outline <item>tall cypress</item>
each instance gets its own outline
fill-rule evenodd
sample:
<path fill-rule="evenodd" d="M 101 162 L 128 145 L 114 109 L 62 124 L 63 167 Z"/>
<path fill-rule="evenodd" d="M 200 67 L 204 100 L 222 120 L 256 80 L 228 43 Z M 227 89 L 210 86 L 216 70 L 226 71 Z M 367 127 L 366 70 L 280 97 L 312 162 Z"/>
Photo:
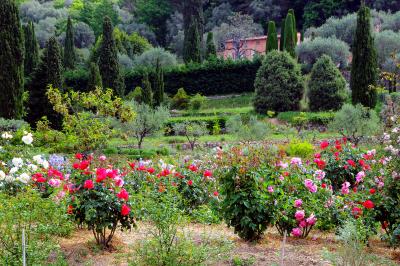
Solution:
<path fill-rule="evenodd" d="M 199 33 L 198 28 L 198 22 L 195 20 L 193 20 L 191 25 L 184 38 L 183 57 L 185 63 L 196 62 L 201 62 L 201 42 Z"/>
<path fill-rule="evenodd" d="M 63 81 L 62 76 L 62 69 L 60 48 L 55 37 L 51 37 L 48 41 L 44 50 L 39 64 L 33 74 L 31 81 L 28 85 L 29 91 L 29 104 L 28 121 L 33 125 L 44 116 L 46 116 L 57 129 L 61 126 L 61 118 L 53 111 L 53 107 L 49 102 L 46 93 L 49 85 L 62 90 Z"/>
<path fill-rule="evenodd" d="M 293 29 L 294 33 L 293 37 L 294 35 L 294 41 L 296 45 L 297 43 L 297 31 L 296 18 L 295 14 L 294 9 L 289 9 L 288 12 L 289 13 L 292 15 Z"/>
<path fill-rule="evenodd" d="M 99 53 L 99 68 L 102 79 L 102 83 L 104 88 L 110 88 L 114 90 L 118 95 L 123 96 L 125 91 L 124 84 L 122 77 L 120 73 L 117 50 L 114 37 L 113 36 L 113 28 L 111 20 L 109 17 L 105 17 L 103 24 L 103 35 Z"/>
<path fill-rule="evenodd" d="M 64 58 L 63 62 L 66 69 L 73 69 L 75 66 L 75 62 L 76 58 L 74 42 L 73 27 L 71 17 L 68 17 L 67 28 L 66 33 L 66 37 L 64 45 Z"/>
<path fill-rule="evenodd" d="M 217 53 L 216 52 L 216 48 L 214 43 L 213 32 L 209 31 L 207 35 L 206 48 L 206 58 L 216 57 Z"/>
<path fill-rule="evenodd" d="M 373 107 L 376 105 L 377 97 L 376 91 L 372 86 L 376 85 L 378 75 L 377 52 L 374 43 L 370 21 L 371 17 L 369 8 L 363 3 L 358 11 L 356 32 L 352 49 L 353 59 L 352 63 L 350 85 L 352 92 L 352 100 L 353 104 L 361 103 L 363 105 L 369 107 Z"/>
<path fill-rule="evenodd" d="M 154 83 L 154 106 L 160 106 L 164 101 L 164 76 L 162 67 L 160 63 L 159 59 L 157 59 L 156 69 Z"/>
<path fill-rule="evenodd" d="M 30 76 L 39 63 L 39 47 L 37 39 L 35 33 L 34 24 L 30 21 L 29 23 L 23 26 L 24 34 L 25 49 L 24 68 L 25 76 Z"/>
<path fill-rule="evenodd" d="M 9 119 L 14 118 L 20 119 L 23 115 L 24 71 L 24 40 L 20 22 L 18 8 L 14 0 L 1 0 L 0 3 L 0 117 Z"/>
<path fill-rule="evenodd" d="M 268 31 L 266 49 L 266 53 L 271 51 L 274 50 L 278 50 L 278 44 L 277 33 L 275 23 L 274 21 L 269 21 L 268 26 Z"/>
<path fill-rule="evenodd" d="M 284 40 L 285 36 L 285 21 L 287 20 L 283 19 L 282 18 L 281 26 L 280 37 L 279 50 L 282 51 L 283 51 L 285 46 L 285 41 L 284 43 L 285 39 Z"/>
<path fill-rule="evenodd" d="M 295 48 L 296 44 L 294 36 L 295 35 L 293 27 L 293 16 L 289 13 L 288 13 L 286 18 L 285 25 L 284 50 L 286 50 L 291 56 L 295 57 Z"/>
<path fill-rule="evenodd" d="M 142 80 L 142 85 L 143 89 L 142 96 L 142 101 L 146 104 L 150 106 L 152 106 L 153 101 L 152 97 L 152 89 L 151 84 L 149 80 L 149 76 L 148 73 L 145 73 Z"/>
<path fill-rule="evenodd" d="M 95 63 L 91 62 L 90 65 L 89 76 L 87 88 L 88 91 L 94 90 L 97 87 L 102 87 L 102 81 L 98 65 Z"/>

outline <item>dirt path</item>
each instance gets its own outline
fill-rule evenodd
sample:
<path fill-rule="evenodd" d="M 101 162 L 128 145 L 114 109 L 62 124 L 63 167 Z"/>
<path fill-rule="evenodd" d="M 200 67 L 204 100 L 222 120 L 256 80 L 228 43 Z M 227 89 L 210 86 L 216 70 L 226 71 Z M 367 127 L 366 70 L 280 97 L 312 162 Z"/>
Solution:
<path fill-rule="evenodd" d="M 114 238 L 112 251 L 102 251 L 98 249 L 94 243 L 92 233 L 86 230 L 77 230 L 69 239 L 62 239 L 60 245 L 68 261 L 68 265 L 77 266 L 85 265 L 102 266 L 114 265 L 123 266 L 127 265 L 127 257 L 132 251 L 135 244 L 139 240 L 146 238 L 146 229 L 149 229 L 149 225 L 144 223 L 139 223 L 138 228 L 128 232 L 118 232 Z M 273 228 L 269 229 L 261 241 L 256 244 L 248 243 L 242 240 L 235 235 L 232 230 L 227 228 L 223 225 L 215 225 L 209 226 L 193 224 L 184 230 L 189 230 L 194 239 L 199 238 L 204 234 L 215 237 L 233 241 L 235 246 L 228 259 L 212 265 L 219 266 L 224 266 L 233 265 L 233 259 L 251 262 L 251 264 L 240 264 L 245 265 L 265 266 L 268 265 L 279 265 L 282 239 Z M 309 239 L 302 239 L 288 238 L 285 247 L 284 266 L 306 266 L 311 265 L 326 266 L 331 264 L 323 259 L 322 252 L 325 248 L 330 251 L 334 251 L 337 246 L 334 240 L 334 235 L 315 231 L 310 234 Z M 382 241 L 372 240 L 369 252 L 388 258 L 395 259 L 400 266 L 400 252 L 388 249 Z"/>

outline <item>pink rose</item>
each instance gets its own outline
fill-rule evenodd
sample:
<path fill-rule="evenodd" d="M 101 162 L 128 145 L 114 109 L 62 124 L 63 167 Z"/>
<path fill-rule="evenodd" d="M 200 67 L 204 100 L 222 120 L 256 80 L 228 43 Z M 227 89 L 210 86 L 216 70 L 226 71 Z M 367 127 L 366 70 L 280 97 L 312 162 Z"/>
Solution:
<path fill-rule="evenodd" d="M 311 214 L 310 217 L 309 216 L 306 220 L 307 224 L 312 226 L 315 225 L 317 219 L 316 218 L 314 214 Z"/>
<path fill-rule="evenodd" d="M 301 207 L 303 202 L 302 201 L 301 199 L 296 199 L 294 205 L 297 209 L 298 208 Z"/>
<path fill-rule="evenodd" d="M 295 214 L 295 217 L 297 221 L 300 221 L 304 219 L 305 215 L 305 214 L 304 210 L 297 210 Z"/>
<path fill-rule="evenodd" d="M 296 237 L 300 237 L 302 234 L 302 232 L 301 228 L 293 228 L 291 234 L 292 232 L 292 235 Z"/>

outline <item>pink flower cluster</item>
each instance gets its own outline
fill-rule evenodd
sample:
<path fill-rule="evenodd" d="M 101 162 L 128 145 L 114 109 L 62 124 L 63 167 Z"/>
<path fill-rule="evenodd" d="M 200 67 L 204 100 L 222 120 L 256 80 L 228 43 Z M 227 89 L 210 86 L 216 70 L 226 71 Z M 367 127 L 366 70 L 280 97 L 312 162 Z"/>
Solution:
<path fill-rule="evenodd" d="M 317 185 L 315 184 L 314 183 L 311 179 L 306 179 L 304 182 L 304 183 L 308 190 L 312 193 L 316 193 L 317 191 Z"/>
<path fill-rule="evenodd" d="M 308 233 L 315 224 L 317 220 L 317 219 L 314 214 L 312 214 L 307 218 L 305 218 L 305 211 L 303 210 L 297 210 L 295 214 L 295 218 L 298 224 L 298 227 L 292 229 L 292 235 L 296 237 L 299 237 L 303 235 L 303 232 L 308 231 Z"/>
<path fill-rule="evenodd" d="M 349 194 L 350 183 L 348 182 L 344 182 L 342 185 L 342 190 L 341 188 L 342 194 L 346 195 L 344 194 Z"/>

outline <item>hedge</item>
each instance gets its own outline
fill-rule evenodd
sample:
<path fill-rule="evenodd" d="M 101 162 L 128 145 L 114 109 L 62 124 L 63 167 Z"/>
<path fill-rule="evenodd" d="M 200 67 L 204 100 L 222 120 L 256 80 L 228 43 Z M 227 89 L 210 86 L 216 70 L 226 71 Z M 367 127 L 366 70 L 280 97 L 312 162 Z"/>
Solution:
<path fill-rule="evenodd" d="M 166 123 L 165 130 L 165 135 L 174 135 L 173 128 L 174 124 L 181 123 L 185 121 L 200 123 L 202 123 L 200 122 L 206 123 L 207 129 L 209 130 L 209 134 L 212 134 L 213 128 L 216 122 L 218 123 L 221 129 L 224 129 L 226 125 L 227 117 L 219 116 L 205 116 L 203 117 L 178 117 L 172 118 Z"/>
<path fill-rule="evenodd" d="M 179 88 L 184 88 L 188 94 L 194 94 L 199 93 L 203 95 L 234 94 L 233 93 L 254 92 L 254 82 L 257 70 L 261 65 L 261 58 L 257 58 L 252 61 L 246 60 L 241 60 L 237 61 L 217 59 L 201 64 L 197 64 L 183 65 L 167 69 L 164 71 L 165 92 L 172 95 L 176 93 Z M 86 90 L 88 76 L 87 71 L 76 70 L 65 73 L 65 82 L 67 86 L 82 91 Z M 125 82 L 127 94 L 137 87 L 142 85 L 142 78 L 145 71 L 149 71 L 151 76 L 154 70 L 140 69 L 136 69 L 125 73 Z"/>
<path fill-rule="evenodd" d="M 335 117 L 335 113 L 333 112 L 305 112 L 306 119 L 306 123 L 309 123 L 319 125 L 328 125 Z M 301 112 L 295 112 L 289 111 L 291 112 L 283 112 L 278 114 L 277 118 L 282 121 L 284 121 L 290 124 L 294 124 L 295 122 L 295 118 L 299 116 Z"/>

